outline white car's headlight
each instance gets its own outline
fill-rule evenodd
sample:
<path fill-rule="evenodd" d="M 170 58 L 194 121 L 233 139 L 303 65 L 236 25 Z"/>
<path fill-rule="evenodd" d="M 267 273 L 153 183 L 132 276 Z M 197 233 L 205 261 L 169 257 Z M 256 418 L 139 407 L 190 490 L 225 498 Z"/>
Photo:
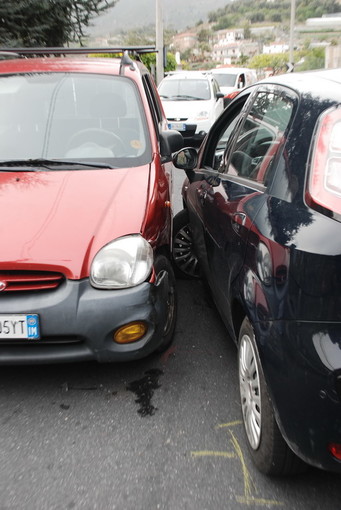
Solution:
<path fill-rule="evenodd" d="M 151 246 L 142 236 L 137 234 L 118 238 L 102 248 L 96 255 L 93 260 L 90 273 L 90 282 L 92 286 L 102 289 L 112 289 L 127 288 L 135 286 L 145 281 L 151 272 L 153 263 L 153 250 Z"/>
<path fill-rule="evenodd" d="M 201 111 L 195 116 L 195 120 L 207 120 L 209 117 L 209 112 L 207 111 Z"/>

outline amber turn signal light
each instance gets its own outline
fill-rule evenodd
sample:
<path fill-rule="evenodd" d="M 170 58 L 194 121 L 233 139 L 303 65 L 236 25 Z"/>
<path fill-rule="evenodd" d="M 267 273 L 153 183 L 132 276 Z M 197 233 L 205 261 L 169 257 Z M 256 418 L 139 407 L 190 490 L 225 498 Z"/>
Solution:
<path fill-rule="evenodd" d="M 137 321 L 135 322 L 129 323 L 121 327 L 115 332 L 113 336 L 113 340 L 117 343 L 122 344 L 127 344 L 138 341 L 144 336 L 147 331 L 147 326 L 145 322 L 141 321 Z"/>

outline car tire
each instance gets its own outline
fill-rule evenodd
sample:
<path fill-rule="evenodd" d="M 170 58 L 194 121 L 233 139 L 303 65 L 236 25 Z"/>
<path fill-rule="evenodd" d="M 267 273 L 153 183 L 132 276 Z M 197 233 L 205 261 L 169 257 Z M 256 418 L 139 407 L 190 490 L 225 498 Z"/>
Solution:
<path fill-rule="evenodd" d="M 176 276 L 180 278 L 191 279 L 200 277 L 200 269 L 198 260 L 193 248 L 192 234 L 189 222 L 189 218 L 187 209 L 183 209 L 175 215 L 173 222 L 173 251 L 172 255 L 173 259 L 173 265 Z"/>
<path fill-rule="evenodd" d="M 267 475 L 274 476 L 291 475 L 305 470 L 306 466 L 292 451 L 283 438 L 277 424 L 260 361 L 253 328 L 247 316 L 243 322 L 240 330 L 238 344 L 238 368 L 241 404 L 242 416 L 248 447 L 254 463 L 261 472 Z"/>
<path fill-rule="evenodd" d="M 173 269 L 171 263 L 167 257 L 163 255 L 159 255 L 156 259 L 154 266 L 156 277 L 156 281 L 164 275 L 162 274 L 166 271 L 168 279 L 167 300 L 167 316 L 163 330 L 161 343 L 155 352 L 161 353 L 168 349 L 173 340 L 175 330 L 177 314 L 177 302 L 176 281 Z"/>

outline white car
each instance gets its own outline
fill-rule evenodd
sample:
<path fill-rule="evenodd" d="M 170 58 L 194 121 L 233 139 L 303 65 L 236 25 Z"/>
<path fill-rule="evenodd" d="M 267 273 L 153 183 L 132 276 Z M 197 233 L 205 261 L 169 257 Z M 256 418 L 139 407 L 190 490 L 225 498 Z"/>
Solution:
<path fill-rule="evenodd" d="M 174 129 L 180 131 L 187 143 L 200 143 L 213 123 L 224 109 L 223 94 L 220 90 L 218 83 L 211 73 L 205 73 L 197 71 L 190 71 L 188 72 L 180 72 L 166 76 L 161 82 L 158 88 L 161 99 L 170 129 Z"/>
<path fill-rule="evenodd" d="M 244 88 L 257 82 L 258 79 L 255 70 L 246 68 L 222 67 L 218 68 L 212 69 L 212 74 L 216 79 L 219 85 L 220 89 L 224 94 L 225 98 L 225 106 L 238 94 L 240 90 Z"/>

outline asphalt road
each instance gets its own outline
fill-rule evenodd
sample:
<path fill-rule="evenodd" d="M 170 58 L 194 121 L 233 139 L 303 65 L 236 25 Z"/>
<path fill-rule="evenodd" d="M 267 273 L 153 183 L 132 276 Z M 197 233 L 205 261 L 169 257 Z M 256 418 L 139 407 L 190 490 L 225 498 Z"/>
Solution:
<path fill-rule="evenodd" d="M 132 363 L 99 365 L 95 363 L 30 367 L 0 367 L 0 510 L 69 510 L 73 509 L 128 510 L 214 510 L 274 508 L 279 507 L 288 510 L 341 509 L 341 481 L 339 476 L 310 468 L 305 474 L 294 478 L 270 479 L 257 472 L 249 458 L 240 421 L 235 348 L 228 336 L 201 281 L 178 281 L 179 309 L 174 344 L 166 353 Z"/>
<path fill-rule="evenodd" d="M 312 469 L 300 477 L 278 480 L 268 479 L 255 470 L 248 455 L 240 422 L 236 366 L 236 351 L 200 282 L 179 281 L 179 315 L 174 344 L 167 353 L 133 363 L 100 365 L 95 363 L 31 367 L 4 367 L 0 373 L 0 510 L 35 509 L 114 509 L 125 510 L 148 509 L 181 510 L 273 508 L 279 506 L 285 509 L 340 509 L 341 482 L 339 476 Z"/>

